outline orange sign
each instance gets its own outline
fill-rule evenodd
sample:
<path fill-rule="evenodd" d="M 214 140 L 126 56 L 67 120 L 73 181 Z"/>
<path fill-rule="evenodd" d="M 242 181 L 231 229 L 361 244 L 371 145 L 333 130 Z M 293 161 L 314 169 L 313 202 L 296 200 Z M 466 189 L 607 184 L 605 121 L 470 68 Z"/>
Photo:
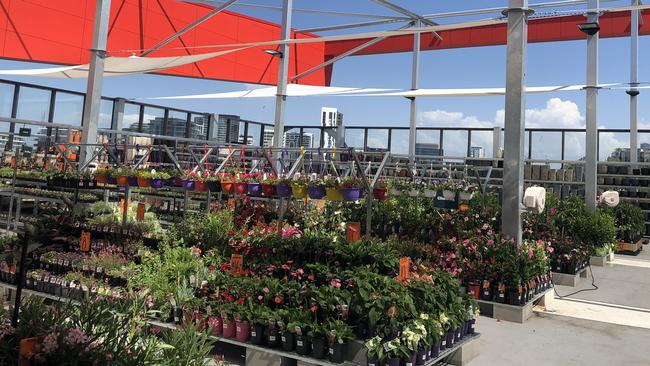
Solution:
<path fill-rule="evenodd" d="M 349 222 L 351 223 L 346 223 L 346 238 L 348 242 L 348 243 L 352 243 L 356 242 L 360 240 L 360 223 L 356 222 Z"/>
<path fill-rule="evenodd" d="M 243 255 L 239 254 L 232 254 L 230 262 L 231 270 L 233 274 L 241 274 L 243 271 Z"/>
<path fill-rule="evenodd" d="M 408 257 L 402 257 L 401 259 L 400 257 L 400 262 L 399 277 L 402 279 L 406 279 L 409 277 L 410 269 L 410 258 Z"/>
<path fill-rule="evenodd" d="M 124 199 L 121 199 L 120 202 L 120 211 L 122 215 L 124 214 L 125 210 L 128 211 L 129 209 L 130 202 L 126 202 L 126 204 Z"/>
<path fill-rule="evenodd" d="M 142 221 L 144 220 L 145 212 L 145 204 L 141 202 L 139 204 L 138 202 L 136 220 L 138 221 Z"/>
<path fill-rule="evenodd" d="M 80 250 L 86 252 L 90 251 L 90 244 L 91 246 L 90 239 L 90 232 L 84 231 L 83 230 L 81 234 L 80 245 Z"/>
<path fill-rule="evenodd" d="M 466 204 L 460 204 L 459 209 L 460 212 L 464 212 L 469 210 L 470 208 L 470 206 Z"/>
<path fill-rule="evenodd" d="M 235 199 L 233 198 L 229 198 L 228 201 L 228 206 L 231 211 L 234 211 L 235 209 Z"/>

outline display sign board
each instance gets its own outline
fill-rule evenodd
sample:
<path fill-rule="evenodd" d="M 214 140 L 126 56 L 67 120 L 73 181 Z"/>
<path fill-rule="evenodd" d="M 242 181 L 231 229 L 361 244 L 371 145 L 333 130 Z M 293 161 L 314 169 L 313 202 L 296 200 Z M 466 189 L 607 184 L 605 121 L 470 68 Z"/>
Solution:
<path fill-rule="evenodd" d="M 84 231 L 82 231 L 80 241 L 80 249 L 81 251 L 86 252 L 90 251 L 90 245 L 91 247 L 90 238 L 90 232 Z"/>
<path fill-rule="evenodd" d="M 231 270 L 233 274 L 241 274 L 243 271 L 243 255 L 239 254 L 232 254 L 230 262 Z"/>
<path fill-rule="evenodd" d="M 142 221 L 144 220 L 145 212 L 145 204 L 141 202 L 139 202 L 137 208 L 136 220 L 138 221 Z"/>
<path fill-rule="evenodd" d="M 28 137 L 32 136 L 31 135 L 31 129 L 29 128 L 24 128 L 24 127 L 19 129 L 19 136 Z"/>
<path fill-rule="evenodd" d="M 403 280 L 408 278 L 409 277 L 410 269 L 410 258 L 408 257 L 402 257 L 400 259 L 399 278 Z"/>
<path fill-rule="evenodd" d="M 348 243 L 353 243 L 360 240 L 360 223 L 356 222 L 349 222 L 351 223 L 346 223 L 346 238 Z"/>

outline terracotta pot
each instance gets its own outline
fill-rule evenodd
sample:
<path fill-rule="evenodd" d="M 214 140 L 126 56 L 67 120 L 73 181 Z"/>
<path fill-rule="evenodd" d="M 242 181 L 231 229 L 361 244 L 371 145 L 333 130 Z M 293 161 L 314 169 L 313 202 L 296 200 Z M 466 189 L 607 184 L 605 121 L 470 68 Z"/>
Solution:
<path fill-rule="evenodd" d="M 203 181 L 195 181 L 195 190 L 201 192 L 207 192 L 208 188 L 208 186 L 207 182 Z"/>
<path fill-rule="evenodd" d="M 263 183 L 261 184 L 262 194 L 262 195 L 266 197 L 271 197 L 275 195 L 275 186 L 271 184 L 267 184 Z"/>
<path fill-rule="evenodd" d="M 234 183 L 231 181 L 223 181 L 219 184 L 221 184 L 221 188 L 223 193 L 225 193 L 232 194 L 234 191 Z"/>
<path fill-rule="evenodd" d="M 238 195 L 246 195 L 247 193 L 248 187 L 248 183 L 244 182 L 236 182 L 238 183 L 234 183 L 234 192 Z"/>
<path fill-rule="evenodd" d="M 118 176 L 116 179 L 116 183 L 117 185 L 122 187 L 126 187 L 129 185 L 129 181 L 127 176 Z"/>
<path fill-rule="evenodd" d="M 388 192 L 386 188 L 374 188 L 373 191 L 373 195 L 375 199 L 380 200 L 384 200 L 387 198 L 387 194 Z"/>
<path fill-rule="evenodd" d="M 97 183 L 106 184 L 107 182 L 107 176 L 104 174 L 96 174 L 95 176 Z"/>
<path fill-rule="evenodd" d="M 138 187 L 142 188 L 146 188 L 150 187 L 150 179 L 148 178 L 141 177 L 137 177 L 137 183 Z"/>

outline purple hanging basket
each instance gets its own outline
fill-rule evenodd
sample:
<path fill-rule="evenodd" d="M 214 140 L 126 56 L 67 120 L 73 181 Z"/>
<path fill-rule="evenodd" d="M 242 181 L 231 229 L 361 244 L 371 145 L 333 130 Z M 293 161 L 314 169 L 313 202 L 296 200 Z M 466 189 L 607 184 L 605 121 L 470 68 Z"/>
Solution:
<path fill-rule="evenodd" d="M 138 186 L 137 179 L 137 177 L 135 176 L 127 176 L 128 184 L 129 186 L 136 187 Z"/>
<path fill-rule="evenodd" d="M 326 192 L 324 187 L 317 187 L 309 186 L 307 190 L 308 196 L 312 199 L 323 199 L 324 196 L 325 198 Z"/>
<path fill-rule="evenodd" d="M 191 180 L 192 179 L 182 180 L 182 188 L 186 190 L 190 190 L 191 191 L 195 189 L 195 181 Z"/>
<path fill-rule="evenodd" d="M 107 175 L 106 180 L 107 184 L 113 184 L 113 185 L 117 184 L 117 178 L 113 176 Z"/>
<path fill-rule="evenodd" d="M 292 195 L 292 190 L 291 186 L 287 185 L 277 185 L 276 188 L 276 193 L 278 197 L 283 198 L 290 198 Z"/>
<path fill-rule="evenodd" d="M 155 189 L 159 189 L 163 187 L 165 184 L 165 180 L 161 179 L 151 179 L 150 183 L 150 187 Z"/>
<path fill-rule="evenodd" d="M 248 193 L 251 196 L 260 196 L 262 193 L 262 189 L 260 183 L 254 182 L 249 182 L 247 187 Z"/>
<path fill-rule="evenodd" d="M 361 198 L 362 194 L 362 188 L 342 188 L 341 190 L 342 196 L 344 201 L 355 201 Z"/>

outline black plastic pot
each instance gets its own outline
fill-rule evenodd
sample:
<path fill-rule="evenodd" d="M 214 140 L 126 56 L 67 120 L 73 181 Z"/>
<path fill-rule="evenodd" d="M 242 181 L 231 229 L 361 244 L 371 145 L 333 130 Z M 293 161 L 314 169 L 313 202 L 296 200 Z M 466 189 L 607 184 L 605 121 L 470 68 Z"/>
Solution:
<path fill-rule="evenodd" d="M 269 347 L 273 348 L 277 348 L 280 344 L 280 338 L 279 333 L 277 329 L 267 328 L 266 343 Z"/>
<path fill-rule="evenodd" d="M 265 326 L 258 324 L 256 324 L 251 327 L 251 336 L 250 340 L 252 344 L 258 345 L 262 345 L 264 343 L 265 337 Z"/>
<path fill-rule="evenodd" d="M 328 358 L 330 362 L 337 363 L 341 363 L 344 361 L 346 344 L 344 342 L 343 344 L 336 342 L 335 342 L 329 346 L 328 353 Z"/>
<path fill-rule="evenodd" d="M 511 305 L 520 305 L 521 301 L 523 301 L 523 294 L 519 293 L 516 289 L 513 289 L 508 292 L 508 303 Z"/>
<path fill-rule="evenodd" d="M 462 331 L 460 327 L 458 327 L 454 332 L 454 343 L 456 343 L 460 341 L 462 337 Z"/>
<path fill-rule="evenodd" d="M 453 347 L 455 343 L 455 331 L 452 330 L 452 331 L 447 332 L 445 336 L 446 340 L 446 348 L 448 349 Z"/>
<path fill-rule="evenodd" d="M 379 366 L 381 365 L 379 360 L 375 357 L 372 357 L 367 359 L 367 366 Z"/>
<path fill-rule="evenodd" d="M 390 359 L 386 359 L 384 365 L 387 366 L 400 366 L 401 360 L 402 359 L 396 358 L 392 358 Z"/>
<path fill-rule="evenodd" d="M 295 334 L 288 331 L 285 331 L 281 336 L 282 350 L 289 352 L 294 350 L 295 348 Z"/>
<path fill-rule="evenodd" d="M 176 307 L 172 309 L 172 313 L 173 319 L 175 324 L 181 324 L 183 320 L 183 309 L 180 307 Z"/>
<path fill-rule="evenodd" d="M 482 282 L 481 295 L 481 299 L 487 301 L 492 301 L 492 287 L 490 282 L 488 281 L 484 281 Z"/>
<path fill-rule="evenodd" d="M 440 353 L 441 347 L 441 341 L 439 340 L 438 342 L 434 344 L 431 348 L 430 357 L 430 359 L 438 357 Z"/>
<path fill-rule="evenodd" d="M 403 359 L 402 360 L 402 365 L 405 366 L 415 366 L 416 364 L 417 354 L 415 354 L 410 357 L 411 358 Z"/>
<path fill-rule="evenodd" d="M 476 319 L 470 319 L 468 322 L 468 329 L 467 333 L 470 334 L 475 334 L 475 329 Z"/>
<path fill-rule="evenodd" d="M 326 355 L 328 350 L 327 347 L 325 339 L 316 338 L 311 340 L 311 356 L 317 359 L 323 359 Z"/>
<path fill-rule="evenodd" d="M 423 350 L 418 351 L 416 355 L 416 365 L 420 366 L 425 365 L 426 362 L 428 358 L 428 353 L 426 350 L 422 349 Z"/>
<path fill-rule="evenodd" d="M 296 345 L 295 349 L 297 354 L 302 355 L 308 355 L 311 349 L 311 344 L 310 339 L 308 336 L 304 335 L 296 335 Z"/>

